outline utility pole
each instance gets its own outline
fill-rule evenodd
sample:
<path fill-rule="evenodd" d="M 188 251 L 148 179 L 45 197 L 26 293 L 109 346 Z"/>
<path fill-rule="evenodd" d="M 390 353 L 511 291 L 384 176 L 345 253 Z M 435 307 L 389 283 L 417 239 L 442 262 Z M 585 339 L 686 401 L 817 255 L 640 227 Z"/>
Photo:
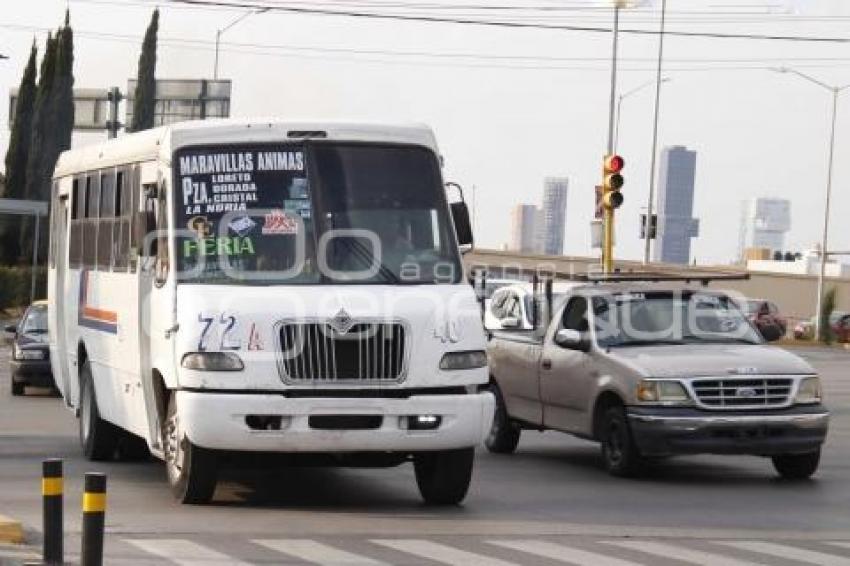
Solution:
<path fill-rule="evenodd" d="M 119 120 L 119 104 L 123 97 L 118 87 L 113 87 L 109 89 L 107 97 L 109 105 L 108 118 L 106 125 L 109 139 L 112 139 L 117 137 L 118 132 L 122 126 Z"/>
<path fill-rule="evenodd" d="M 664 36 L 667 0 L 662 0 L 658 55 L 656 77 L 656 86 L 652 143 L 649 190 L 647 205 L 647 212 L 644 227 L 645 242 L 643 264 L 650 263 L 651 243 L 654 235 L 651 230 L 655 195 L 655 182 L 659 117 L 662 76 L 662 71 Z"/>
<path fill-rule="evenodd" d="M 614 18 L 612 32 L 612 53 L 611 74 L 608 133 L 606 155 L 613 155 L 616 97 L 617 63 L 617 58 L 619 23 L 619 14 L 621 7 L 621 0 L 615 0 L 614 9 Z M 603 273 L 611 273 L 613 269 L 614 215 L 613 208 L 605 206 L 603 212 L 602 263 Z"/>

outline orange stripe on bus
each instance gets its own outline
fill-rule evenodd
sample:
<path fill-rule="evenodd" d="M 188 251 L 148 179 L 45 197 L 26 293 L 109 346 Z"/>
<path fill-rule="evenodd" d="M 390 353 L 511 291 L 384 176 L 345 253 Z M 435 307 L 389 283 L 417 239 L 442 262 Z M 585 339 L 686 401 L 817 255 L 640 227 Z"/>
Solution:
<path fill-rule="evenodd" d="M 86 306 L 83 309 L 83 315 L 88 318 L 93 318 L 106 322 L 117 323 L 117 312 L 104 310 Z"/>

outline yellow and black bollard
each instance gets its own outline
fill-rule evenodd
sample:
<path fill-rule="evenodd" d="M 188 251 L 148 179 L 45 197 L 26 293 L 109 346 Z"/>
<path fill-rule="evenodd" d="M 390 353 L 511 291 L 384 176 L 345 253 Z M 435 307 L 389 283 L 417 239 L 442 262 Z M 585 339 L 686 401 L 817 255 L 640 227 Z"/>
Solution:
<path fill-rule="evenodd" d="M 104 528 L 105 524 L 106 496 L 106 475 L 101 473 L 85 473 L 85 489 L 83 497 L 83 514 L 82 535 L 81 566 L 101 566 L 103 562 Z"/>
<path fill-rule="evenodd" d="M 42 492 L 43 498 L 43 562 L 47 565 L 63 564 L 63 461 L 59 459 L 48 459 L 43 462 Z"/>

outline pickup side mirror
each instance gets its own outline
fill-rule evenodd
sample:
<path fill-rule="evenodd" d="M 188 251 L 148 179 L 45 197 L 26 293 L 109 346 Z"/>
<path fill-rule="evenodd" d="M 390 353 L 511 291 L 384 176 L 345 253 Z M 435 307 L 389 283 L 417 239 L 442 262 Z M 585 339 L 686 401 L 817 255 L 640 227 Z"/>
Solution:
<path fill-rule="evenodd" d="M 561 329 L 556 332 L 554 339 L 555 343 L 562 348 L 586 352 L 590 351 L 590 343 L 588 339 L 583 336 L 580 332 L 570 329 Z"/>
<path fill-rule="evenodd" d="M 509 329 L 519 329 L 521 326 L 521 321 L 516 317 L 511 316 L 501 319 L 501 324 L 502 328 Z"/>
<path fill-rule="evenodd" d="M 773 342 L 778 340 L 782 338 L 783 334 L 780 328 L 777 324 L 768 324 L 762 328 L 760 333 L 764 339 L 768 342 Z"/>
<path fill-rule="evenodd" d="M 9 324 L 4 327 L 4 331 L 7 333 L 12 334 L 17 334 L 17 325 L 13 324 Z"/>
<path fill-rule="evenodd" d="M 458 245 L 472 245 L 474 241 L 468 208 L 464 201 L 452 203 L 450 207 L 458 243 Z"/>

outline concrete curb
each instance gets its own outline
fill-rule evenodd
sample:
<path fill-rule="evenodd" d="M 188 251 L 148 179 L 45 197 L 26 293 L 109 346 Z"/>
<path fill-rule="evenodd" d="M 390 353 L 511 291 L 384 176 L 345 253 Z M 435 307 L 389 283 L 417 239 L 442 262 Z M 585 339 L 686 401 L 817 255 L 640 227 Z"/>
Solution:
<path fill-rule="evenodd" d="M 24 533 L 23 528 L 20 522 L 11 518 L 1 515 L 0 516 L 0 543 L 21 544 L 24 542 Z"/>

